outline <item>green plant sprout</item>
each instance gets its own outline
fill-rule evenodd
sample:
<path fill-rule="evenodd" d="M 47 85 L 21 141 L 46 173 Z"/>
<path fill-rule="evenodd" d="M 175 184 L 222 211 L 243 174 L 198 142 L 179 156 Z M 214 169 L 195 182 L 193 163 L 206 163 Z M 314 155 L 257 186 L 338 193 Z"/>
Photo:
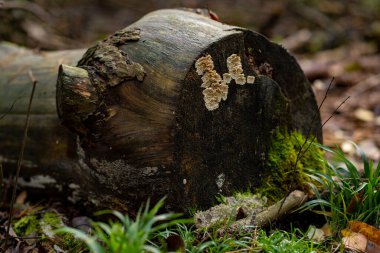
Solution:
<path fill-rule="evenodd" d="M 338 148 L 334 150 L 322 145 L 316 145 L 324 150 L 333 154 L 335 161 L 339 163 L 335 167 L 332 163 L 325 162 L 325 172 L 309 170 L 308 176 L 316 182 L 309 184 L 314 193 L 316 198 L 305 203 L 300 210 L 313 210 L 324 215 L 329 223 L 333 231 L 338 231 L 346 226 L 348 220 L 359 220 L 377 226 L 380 224 L 380 194 L 379 190 L 380 172 L 380 163 L 375 166 L 373 161 L 369 161 L 367 157 L 361 149 L 356 145 L 355 146 L 361 157 L 364 169 L 363 173 L 349 160 L 345 156 L 343 152 Z M 317 206 L 320 210 L 314 210 Z"/>
<path fill-rule="evenodd" d="M 149 252 L 156 253 L 161 252 L 159 247 L 150 241 L 157 232 L 179 223 L 186 223 L 190 221 L 186 219 L 178 219 L 181 214 L 172 213 L 158 214 L 159 209 L 164 205 L 164 199 L 162 199 L 149 211 L 149 200 L 144 208 L 140 208 L 135 221 L 128 217 L 117 211 L 103 211 L 96 213 L 99 215 L 110 214 L 114 216 L 117 221 L 109 220 L 109 223 L 99 222 L 92 222 L 93 233 L 89 234 L 77 229 L 66 227 L 57 230 L 57 233 L 69 233 L 73 235 L 84 242 L 92 253 L 116 253 L 123 252 L 134 253 Z"/>

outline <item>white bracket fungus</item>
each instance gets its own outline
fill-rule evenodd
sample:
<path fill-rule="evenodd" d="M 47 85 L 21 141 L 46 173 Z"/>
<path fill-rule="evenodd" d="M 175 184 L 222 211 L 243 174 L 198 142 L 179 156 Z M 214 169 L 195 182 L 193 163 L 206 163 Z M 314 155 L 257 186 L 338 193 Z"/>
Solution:
<path fill-rule="evenodd" d="M 234 79 L 236 84 L 243 85 L 246 83 L 253 84 L 255 80 L 255 76 L 249 76 L 245 77 L 242 66 L 241 58 L 236 54 L 230 55 L 227 59 L 227 67 L 230 73 L 224 73 L 222 78 L 214 69 L 214 65 L 212 57 L 208 53 L 207 55 L 199 58 L 195 63 L 195 67 L 198 75 L 202 76 L 202 83 L 201 87 L 204 88 L 203 92 L 205 104 L 206 108 L 210 111 L 217 109 L 221 100 L 226 100 L 228 93 L 228 84 Z"/>
<path fill-rule="evenodd" d="M 235 80 L 236 84 L 243 85 L 246 83 L 251 84 L 253 84 L 255 80 L 255 76 L 249 76 L 245 77 L 243 71 L 242 64 L 240 56 L 239 56 L 235 54 L 231 54 L 227 59 L 227 65 L 229 72 L 228 74 L 223 74 L 223 77 L 229 74 L 230 78 L 232 78 L 227 81 L 228 84 L 233 78 Z"/>
<path fill-rule="evenodd" d="M 231 54 L 227 59 L 227 67 L 232 78 L 233 79 L 235 80 L 236 84 L 243 85 L 246 83 L 246 79 L 244 75 L 242 65 L 240 56 L 239 56 L 235 54 Z"/>
<path fill-rule="evenodd" d="M 247 83 L 249 84 L 253 84 L 255 81 L 255 76 L 247 76 Z"/>
<path fill-rule="evenodd" d="M 200 58 L 196 61 L 195 65 L 198 75 L 202 75 L 202 83 L 201 87 L 204 88 L 203 92 L 205 104 L 206 108 L 210 111 L 217 109 L 219 107 L 219 103 L 222 99 L 225 100 L 227 99 L 228 90 L 228 86 L 225 80 L 223 80 L 219 74 L 214 70 L 214 64 L 212 59 L 210 55 L 205 56 Z"/>

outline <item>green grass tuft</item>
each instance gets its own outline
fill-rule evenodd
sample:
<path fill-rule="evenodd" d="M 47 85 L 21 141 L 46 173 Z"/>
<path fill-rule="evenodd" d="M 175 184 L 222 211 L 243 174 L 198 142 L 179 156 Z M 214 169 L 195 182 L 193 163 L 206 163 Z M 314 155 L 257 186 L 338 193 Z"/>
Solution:
<path fill-rule="evenodd" d="M 359 220 L 375 226 L 380 226 L 380 163 L 375 166 L 373 161 L 369 161 L 364 153 L 356 146 L 358 151 L 361 156 L 361 160 L 363 164 L 364 171 L 363 173 L 349 160 L 345 156 L 343 152 L 339 149 L 334 150 L 324 146 L 318 146 L 334 155 L 335 165 L 325 162 L 325 172 L 309 171 L 309 177 L 315 180 L 316 184 L 310 184 L 314 192 L 316 199 L 306 202 L 301 209 L 311 209 L 324 215 L 334 231 L 338 231 L 346 226 L 348 220 Z"/>
<path fill-rule="evenodd" d="M 161 252 L 160 248 L 151 241 L 157 232 L 164 230 L 169 227 L 182 222 L 188 222 L 188 220 L 178 219 L 180 214 L 169 213 L 163 214 L 157 214 L 160 208 L 163 206 L 164 200 L 162 199 L 149 211 L 149 201 L 144 208 L 140 208 L 135 221 L 117 211 L 103 211 L 98 213 L 99 215 L 110 214 L 117 220 L 110 220 L 106 223 L 102 222 L 92 222 L 93 230 L 94 230 L 93 234 L 87 234 L 80 230 L 68 227 L 57 230 L 58 233 L 69 233 L 81 240 L 86 244 L 91 252 L 96 253 L 103 253 L 107 252 L 111 253 L 126 252 L 130 253 L 151 252 Z"/>

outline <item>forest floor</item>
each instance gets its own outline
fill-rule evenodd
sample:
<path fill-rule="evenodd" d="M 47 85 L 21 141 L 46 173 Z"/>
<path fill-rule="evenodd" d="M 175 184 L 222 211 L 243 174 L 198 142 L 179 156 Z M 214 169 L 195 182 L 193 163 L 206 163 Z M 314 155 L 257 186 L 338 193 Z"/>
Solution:
<path fill-rule="evenodd" d="M 312 84 L 318 103 L 322 102 L 327 92 L 327 97 L 320 109 L 323 125 L 324 144 L 328 146 L 338 146 L 352 159 L 357 159 L 353 142 L 359 145 L 371 160 L 380 161 L 380 2 L 375 0 L 351 1 L 340 0 L 298 1 L 294 0 L 278 1 L 245 0 L 225 1 L 211 0 L 207 1 L 195 0 L 173 1 L 169 0 L 123 1 L 110 0 L 106 1 L 74 0 L 61 1 L 45 0 L 35 0 L 33 1 L 0 1 L 0 41 L 8 41 L 38 50 L 54 50 L 89 47 L 96 41 L 130 24 L 145 14 L 156 9 L 181 7 L 208 8 L 219 15 L 220 22 L 249 28 L 259 32 L 288 49 L 296 58 Z M 58 210 L 63 209 L 73 217 L 81 214 L 74 208 L 66 208 L 63 204 L 52 200 L 46 205 L 55 205 Z M 25 203 L 27 197 L 21 194 L 17 197 L 19 205 Z M 0 212 L 0 225 L 7 215 L 5 212 Z M 331 88 L 327 90 L 331 81 Z"/>

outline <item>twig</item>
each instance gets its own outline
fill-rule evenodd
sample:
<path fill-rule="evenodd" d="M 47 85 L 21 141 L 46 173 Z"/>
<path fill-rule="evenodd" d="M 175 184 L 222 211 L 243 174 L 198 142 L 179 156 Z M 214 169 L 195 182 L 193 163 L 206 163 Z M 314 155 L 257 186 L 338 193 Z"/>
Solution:
<path fill-rule="evenodd" d="M 322 129 L 330 119 L 336 114 L 339 109 L 350 97 L 349 95 L 347 98 L 342 101 L 339 105 L 333 112 L 329 117 L 321 126 Z M 301 157 L 307 152 L 311 145 L 314 141 L 316 137 L 314 136 L 312 140 L 307 147 L 303 152 L 300 157 Z M 301 149 L 302 151 L 302 148 Z"/>
<path fill-rule="evenodd" d="M 10 238 L 15 239 L 25 240 L 36 239 L 40 239 L 43 237 L 41 236 L 23 236 L 25 237 L 19 236 L 21 237 L 17 236 L 10 236 Z"/>
<path fill-rule="evenodd" d="M 298 190 L 293 191 L 287 196 L 282 200 L 271 206 L 266 210 L 258 214 L 251 220 L 251 224 L 260 227 L 264 227 L 268 225 L 274 221 L 279 219 L 296 208 L 300 206 L 305 202 L 307 198 L 307 194 Z"/>
<path fill-rule="evenodd" d="M 1 120 L 11 112 L 15 104 L 19 98 L 16 98 L 13 102 L 9 108 L 5 113 L 0 116 L 0 120 Z"/>
<path fill-rule="evenodd" d="M 306 201 L 308 197 L 306 193 L 298 190 L 293 190 L 289 195 L 270 206 L 264 210 L 256 214 L 249 215 L 249 216 L 236 221 L 218 230 L 218 235 L 223 235 L 227 233 L 232 233 L 236 232 L 241 231 L 241 228 L 244 228 L 251 232 L 253 228 L 254 229 L 266 227 L 275 221 L 280 219 L 287 214 L 292 212 L 302 205 Z M 223 217 L 223 214 L 216 214 L 218 215 L 211 218 L 219 221 L 224 220 L 225 222 L 225 217 Z M 197 226 L 198 230 L 201 229 L 208 228 L 211 224 L 205 225 Z M 283 201 L 284 203 L 282 208 L 281 206 Z M 209 210 L 204 212 L 209 212 L 210 208 Z M 277 211 L 280 210 L 280 212 Z"/>
<path fill-rule="evenodd" d="M 338 110 L 350 97 L 349 95 L 345 100 L 343 100 L 330 116 L 322 125 L 321 127 L 323 128 L 326 123 L 336 114 Z M 314 141 L 316 137 L 314 136 L 312 140 L 313 141 L 310 141 L 308 146 L 307 147 L 301 155 L 301 157 L 305 154 L 310 147 Z"/>
<path fill-rule="evenodd" d="M 322 129 L 326 123 L 336 114 L 338 110 L 350 97 L 349 95 L 347 98 L 346 96 L 346 100 L 345 98 L 334 111 L 326 121 L 322 124 Z"/>
<path fill-rule="evenodd" d="M 294 170 L 296 170 L 298 163 L 300 160 L 310 147 L 311 145 L 311 143 L 313 143 L 316 137 L 314 136 L 312 140 L 307 147 L 303 153 L 303 149 L 304 147 L 308 141 L 311 134 L 312 127 L 310 126 L 310 128 L 309 128 L 305 139 L 298 152 L 294 166 Z M 311 125 L 314 123 L 326 99 L 327 99 L 328 93 L 335 78 L 333 76 L 332 78 L 327 89 L 326 90 L 324 97 L 321 102 L 319 106 L 318 105 L 318 109 L 314 114 L 311 123 Z M 285 201 L 286 201 L 287 197 L 285 197 L 281 203 L 280 207 L 278 210 L 278 216 L 280 213 L 282 208 Z M 285 195 L 287 196 L 291 193 L 289 192 Z M 321 130 L 323 128 L 324 124 L 321 126 Z"/>
<path fill-rule="evenodd" d="M 318 108 L 318 110 L 314 115 L 311 124 L 313 124 L 317 117 L 317 116 L 321 109 L 326 99 L 327 99 L 328 93 L 335 78 L 333 76 L 332 78 L 327 89 L 326 90 L 324 97 L 321 102 Z M 310 138 L 311 130 L 312 128 L 310 127 L 307 134 L 304 142 L 301 146 L 301 147 L 297 155 L 297 156 L 294 168 L 295 167 L 296 168 L 298 163 L 300 159 L 304 154 L 305 153 L 302 153 L 304 147 L 308 141 L 309 136 Z M 320 127 L 323 128 L 324 124 Z M 311 146 L 308 146 L 307 150 Z M 314 138 L 315 140 L 315 137 Z"/>
<path fill-rule="evenodd" d="M 303 150 L 304 147 L 309 140 L 311 128 L 310 128 L 308 132 L 304 142 L 301 147 L 297 155 L 296 161 L 294 167 L 295 170 L 299 161 L 305 154 L 309 149 L 310 147 L 314 142 L 316 137 L 314 135 L 311 141 L 309 142 L 307 147 Z M 321 130 L 325 126 L 328 121 L 336 114 L 339 109 L 350 97 L 349 95 L 347 98 L 343 100 L 326 121 L 321 125 Z M 334 76 L 329 84 L 329 85 L 326 91 L 325 95 L 318 108 L 318 112 L 319 112 L 326 99 L 331 86 L 334 80 Z M 278 215 L 279 215 L 285 201 L 286 201 L 287 197 L 285 197 L 281 203 L 280 207 L 278 210 Z M 313 123 L 316 118 L 317 113 L 316 113 L 313 118 L 312 123 Z M 290 194 L 288 193 L 287 192 L 286 196 Z"/>
<path fill-rule="evenodd" d="M 27 115 L 24 128 L 24 132 L 21 146 L 18 160 L 16 173 L 15 180 L 13 187 L 12 195 L 10 205 L 9 215 L 4 246 L 3 252 L 5 253 L 5 252 L 7 248 L 7 244 L 9 237 L 10 227 L 12 222 L 14 209 L 13 208 L 16 196 L 16 192 L 17 184 L 20 172 L 24 154 L 26 143 L 29 125 L 31 111 L 31 107 L 34 95 L 37 82 L 37 81 L 34 76 L 32 70 L 29 70 L 28 74 L 30 79 L 32 82 L 32 90 L 30 96 L 27 112 Z"/>

